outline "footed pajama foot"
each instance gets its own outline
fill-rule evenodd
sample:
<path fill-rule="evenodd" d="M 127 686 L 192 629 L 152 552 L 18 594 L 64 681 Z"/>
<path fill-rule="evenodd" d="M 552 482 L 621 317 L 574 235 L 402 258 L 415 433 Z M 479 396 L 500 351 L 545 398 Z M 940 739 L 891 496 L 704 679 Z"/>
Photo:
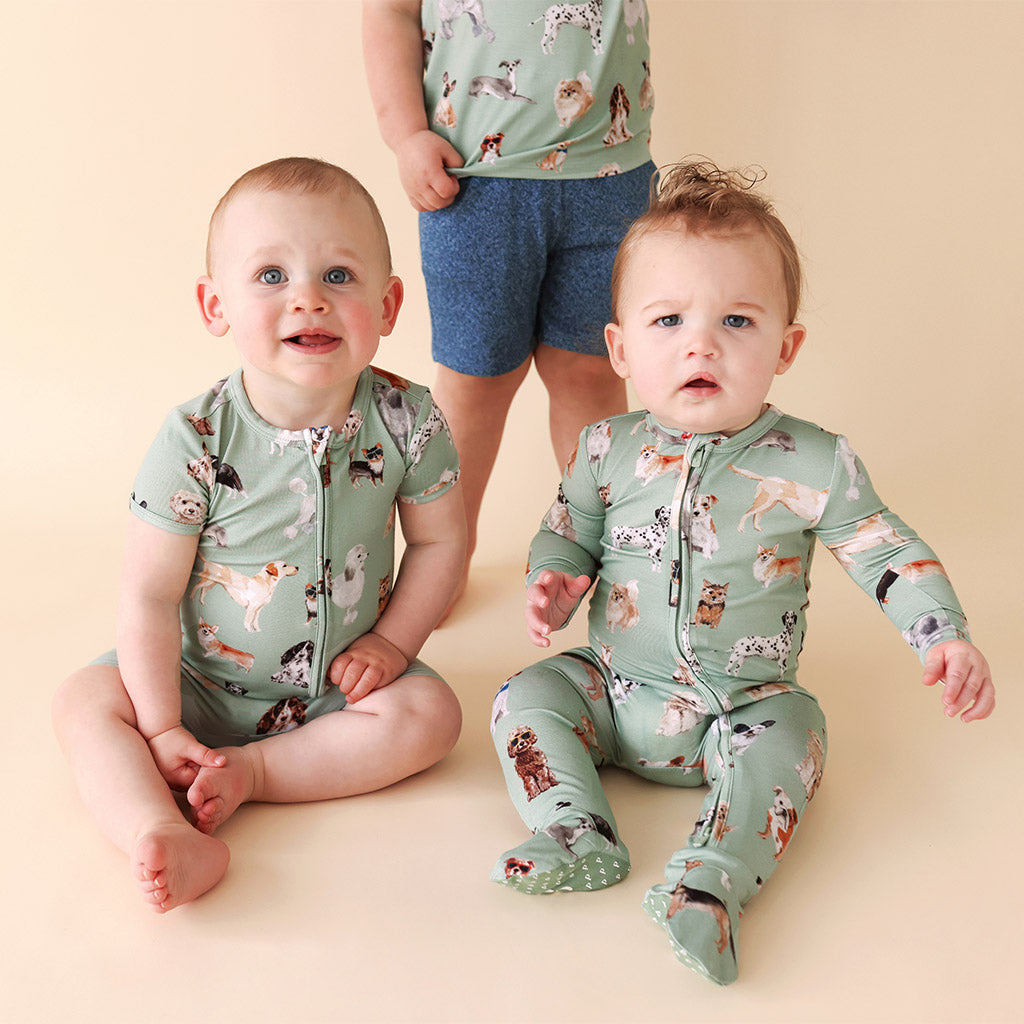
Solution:
<path fill-rule="evenodd" d="M 524 843 L 502 855 L 489 876 L 493 881 L 510 886 L 526 894 L 546 894 L 561 891 L 592 891 L 608 887 L 624 879 L 630 868 L 628 851 L 622 845 L 614 846 L 594 831 L 575 839 L 570 851 L 547 831 L 541 831 Z M 549 827 L 557 832 L 559 825 Z"/>
<path fill-rule="evenodd" d="M 642 908 L 667 932 L 677 958 L 685 965 L 717 984 L 728 985 L 737 979 L 737 966 L 735 925 L 726 902 L 714 893 L 686 885 L 682 880 L 674 885 L 667 884 L 657 885 L 647 891 Z"/>

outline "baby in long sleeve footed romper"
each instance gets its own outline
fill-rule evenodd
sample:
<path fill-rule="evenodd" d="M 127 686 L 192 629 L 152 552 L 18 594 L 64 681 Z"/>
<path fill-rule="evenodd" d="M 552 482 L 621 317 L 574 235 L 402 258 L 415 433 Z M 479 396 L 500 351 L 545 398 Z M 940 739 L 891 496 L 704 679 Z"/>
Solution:
<path fill-rule="evenodd" d="M 626 877 L 630 859 L 597 776 L 600 765 L 613 764 L 665 785 L 710 787 L 696 827 L 644 899 L 644 909 L 666 930 L 679 960 L 722 985 L 735 979 L 739 911 L 773 873 L 819 785 L 827 749 L 825 722 L 815 697 L 797 682 L 797 659 L 804 639 L 811 556 L 818 538 L 889 617 L 925 663 L 924 683 L 943 682 L 946 714 L 973 721 L 991 714 L 995 696 L 987 663 L 970 641 L 961 608 L 937 556 L 880 500 L 846 439 L 764 403 L 773 377 L 791 367 L 806 333 L 796 321 L 801 275 L 795 245 L 768 202 L 743 178 L 702 163 L 672 168 L 648 212 L 631 227 L 620 249 L 613 278 L 613 321 L 605 331 L 612 363 L 647 408 L 586 427 L 530 552 L 527 624 L 531 640 L 544 648 L 597 577 L 589 608 L 589 645 L 544 660 L 509 679 L 496 698 L 491 727 L 511 798 L 534 836 L 500 857 L 491 877 L 526 893 L 599 890 Z"/>

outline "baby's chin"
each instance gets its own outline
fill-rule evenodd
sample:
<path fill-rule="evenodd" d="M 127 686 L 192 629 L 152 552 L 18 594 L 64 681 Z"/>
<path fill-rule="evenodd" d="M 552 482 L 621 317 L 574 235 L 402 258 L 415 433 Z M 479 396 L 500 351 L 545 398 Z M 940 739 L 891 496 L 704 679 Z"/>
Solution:
<path fill-rule="evenodd" d="M 712 434 L 730 437 L 743 431 L 753 424 L 770 406 L 765 402 L 757 409 L 747 414 L 734 417 L 719 417 L 703 415 L 698 408 L 693 416 L 680 415 L 679 410 L 669 410 L 663 415 L 655 408 L 648 408 L 657 421 L 666 429 L 679 434 Z"/>

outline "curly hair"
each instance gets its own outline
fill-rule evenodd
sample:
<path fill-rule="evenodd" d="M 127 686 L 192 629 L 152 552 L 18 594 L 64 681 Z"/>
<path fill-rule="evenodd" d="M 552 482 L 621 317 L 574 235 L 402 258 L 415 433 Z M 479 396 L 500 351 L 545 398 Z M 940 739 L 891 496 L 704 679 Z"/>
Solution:
<path fill-rule="evenodd" d="M 613 319 L 618 322 L 618 300 L 628 263 L 642 238 L 654 232 L 685 229 L 699 235 L 728 234 L 752 229 L 763 231 L 778 250 L 781 258 L 789 322 L 794 322 L 799 309 L 802 287 L 802 274 L 799 253 L 790 233 L 777 215 L 771 202 L 755 189 L 767 175 L 763 168 L 755 166 L 742 170 L 722 170 L 709 160 L 683 161 L 662 170 L 652 178 L 648 210 L 631 224 L 620 245 L 613 268 L 611 288 Z"/>
<path fill-rule="evenodd" d="M 244 192 L 291 192 L 301 194 L 325 195 L 336 191 L 342 195 L 358 195 L 364 199 L 376 225 L 389 275 L 392 268 L 391 252 L 385 225 L 373 197 L 351 173 L 333 164 L 316 158 L 302 157 L 290 157 L 274 160 L 251 169 L 238 178 L 219 201 L 210 219 L 207 241 L 206 256 L 207 273 L 212 274 L 214 259 L 214 240 L 216 231 L 225 210 L 236 196 Z"/>

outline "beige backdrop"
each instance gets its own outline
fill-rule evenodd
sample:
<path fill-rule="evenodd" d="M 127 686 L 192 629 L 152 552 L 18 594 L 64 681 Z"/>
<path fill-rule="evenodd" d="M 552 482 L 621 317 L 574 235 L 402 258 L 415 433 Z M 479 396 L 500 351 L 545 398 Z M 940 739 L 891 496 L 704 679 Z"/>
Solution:
<path fill-rule="evenodd" d="M 3 14 L 2 285 L 6 574 L 2 595 L 9 699 L 1 755 L 7 814 L 1 876 L 0 1021 L 165 1021 L 959 1021 L 1020 1020 L 1015 973 L 1021 951 L 1019 674 L 1020 468 L 1011 444 L 1021 433 L 1022 78 L 1016 56 L 1024 31 L 1021 3 L 653 1 L 654 157 L 664 163 L 698 151 L 726 164 L 758 162 L 807 259 L 809 344 L 772 397 L 787 410 L 849 434 L 882 495 L 942 553 L 1002 690 L 994 719 L 967 727 L 946 721 L 899 636 L 830 562 L 820 558 L 803 672 L 830 716 L 832 748 L 824 785 L 782 870 L 744 916 L 740 983 L 720 991 L 678 966 L 638 903 L 696 816 L 701 793 L 659 789 L 612 771 L 607 784 L 635 865 L 627 882 L 600 896 L 528 900 L 486 881 L 494 857 L 524 834 L 507 800 L 486 730 L 491 695 L 502 680 L 536 655 L 522 636 L 520 564 L 556 481 L 542 389 L 531 379 L 516 404 L 486 507 L 477 567 L 465 605 L 425 651 L 456 687 L 467 711 L 464 735 L 453 755 L 434 771 L 375 796 L 308 807 L 245 807 L 222 831 L 235 852 L 231 873 L 212 895 L 163 919 L 143 910 L 127 877 L 125 858 L 97 836 L 79 804 L 49 731 L 47 703 L 60 678 L 111 643 L 120 539 L 134 470 L 165 412 L 234 367 L 232 345 L 204 333 L 191 296 L 211 205 L 241 170 L 275 156 L 310 153 L 345 164 L 377 194 L 409 294 L 398 329 L 378 361 L 428 384 L 433 375 L 414 218 L 368 108 L 355 0 L 22 0 Z M 501 238 L 480 243 L 500 263 Z"/>

